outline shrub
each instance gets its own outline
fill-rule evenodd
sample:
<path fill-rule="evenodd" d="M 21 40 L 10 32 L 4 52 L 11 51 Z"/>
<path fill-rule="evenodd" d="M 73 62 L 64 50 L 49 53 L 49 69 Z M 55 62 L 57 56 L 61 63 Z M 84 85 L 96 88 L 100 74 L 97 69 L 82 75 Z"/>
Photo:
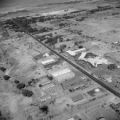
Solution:
<path fill-rule="evenodd" d="M 107 68 L 110 70 L 113 70 L 117 68 L 116 64 L 109 64 Z"/>
<path fill-rule="evenodd" d="M 32 97 L 33 93 L 32 91 L 25 89 L 23 89 L 22 92 L 23 96 L 28 97 Z"/>

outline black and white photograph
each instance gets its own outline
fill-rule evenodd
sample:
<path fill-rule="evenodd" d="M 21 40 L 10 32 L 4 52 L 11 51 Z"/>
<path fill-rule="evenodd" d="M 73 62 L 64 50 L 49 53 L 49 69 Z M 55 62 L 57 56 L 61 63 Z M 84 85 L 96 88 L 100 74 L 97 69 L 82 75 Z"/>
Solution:
<path fill-rule="evenodd" d="M 0 0 L 0 120 L 120 120 L 120 0 Z"/>

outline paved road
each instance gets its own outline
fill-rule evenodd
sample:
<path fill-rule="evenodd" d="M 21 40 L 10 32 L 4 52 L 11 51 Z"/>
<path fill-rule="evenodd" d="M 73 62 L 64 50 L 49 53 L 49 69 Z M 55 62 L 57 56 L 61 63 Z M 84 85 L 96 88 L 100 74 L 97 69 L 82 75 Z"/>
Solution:
<path fill-rule="evenodd" d="M 38 39 L 37 39 L 32 35 L 21 25 L 17 23 L 15 22 L 17 21 L 13 21 L 13 23 L 17 25 L 18 27 L 24 31 L 24 33 L 30 36 L 35 40 L 48 49 L 58 56 L 63 59 L 74 67 L 81 72 L 87 76 L 100 85 L 105 88 L 112 93 L 117 96 L 120 97 L 120 91 L 114 89 L 108 85 L 107 86 L 107 82 L 106 84 L 105 82 L 100 80 L 93 76 L 86 70 L 85 69 L 74 62 L 68 59 L 64 56 L 54 50 L 42 42 Z"/>

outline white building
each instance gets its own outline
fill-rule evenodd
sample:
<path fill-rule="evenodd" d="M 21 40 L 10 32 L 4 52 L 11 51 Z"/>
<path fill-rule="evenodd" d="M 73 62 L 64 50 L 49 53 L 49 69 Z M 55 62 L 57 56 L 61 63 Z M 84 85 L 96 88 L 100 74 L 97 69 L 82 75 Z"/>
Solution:
<path fill-rule="evenodd" d="M 87 52 L 82 52 L 80 56 L 79 55 L 79 59 L 85 59 L 85 55 L 86 57 Z"/>
<path fill-rule="evenodd" d="M 86 50 L 85 48 L 81 48 L 81 49 L 74 50 L 70 50 L 66 51 L 68 53 L 72 56 L 74 56 L 78 53 L 82 52 Z"/>
<path fill-rule="evenodd" d="M 75 73 L 71 72 L 73 71 L 68 68 L 63 68 L 65 69 L 61 69 L 56 71 L 52 71 L 50 74 L 57 80 L 59 81 L 57 82 L 62 82 L 62 81 L 70 79 L 74 77 L 75 75 Z"/>
<path fill-rule="evenodd" d="M 69 120 L 76 120 L 73 118 L 74 117 L 67 119 Z"/>
<path fill-rule="evenodd" d="M 96 67 L 101 64 L 110 64 L 110 62 L 106 59 L 102 57 L 99 56 L 92 58 L 93 57 L 89 58 L 85 58 L 85 57 L 87 53 L 88 52 L 82 52 L 82 53 L 78 59 L 81 60 L 82 60 L 86 61 L 90 63 L 94 66 Z"/>
<path fill-rule="evenodd" d="M 96 67 L 101 64 L 110 64 L 110 63 L 107 59 L 99 57 L 94 57 L 96 58 L 88 58 L 88 60 L 86 60 L 92 64 L 92 65 Z"/>
<path fill-rule="evenodd" d="M 48 59 L 44 59 L 40 62 L 44 65 L 47 65 L 52 63 L 56 61 L 55 60 L 54 58 L 46 58 Z"/>
<path fill-rule="evenodd" d="M 51 83 L 49 84 L 48 84 L 42 87 L 42 90 L 47 90 L 51 88 L 55 87 L 55 84 Z"/>

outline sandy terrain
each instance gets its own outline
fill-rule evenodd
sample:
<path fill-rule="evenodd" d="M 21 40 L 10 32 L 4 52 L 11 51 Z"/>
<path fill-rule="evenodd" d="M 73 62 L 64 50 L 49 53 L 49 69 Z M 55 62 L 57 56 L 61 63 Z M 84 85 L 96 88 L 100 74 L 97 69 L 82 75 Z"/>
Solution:
<path fill-rule="evenodd" d="M 95 120 L 101 117 L 104 117 L 109 120 L 109 115 L 113 116 L 112 120 L 119 120 L 120 117 L 114 109 L 109 106 L 112 104 L 119 107 L 120 99 L 76 69 L 65 61 L 54 54 L 30 36 L 36 37 L 35 38 L 67 58 L 79 66 L 83 67 L 89 73 L 94 76 L 100 81 L 109 86 L 110 88 L 115 90 L 120 93 L 120 34 L 120 6 L 120 2 L 117 0 L 88 0 L 75 2 L 69 2 L 69 0 L 28 0 L 16 1 L 12 1 L 4 4 L 1 8 L 1 20 L 3 20 L 0 25 L 0 97 L 0 105 L 1 115 L 7 116 L 6 120 L 46 120 L 50 119 L 55 120 L 66 120 L 71 120 L 72 118 L 86 120 Z M 20 10 L 16 11 L 15 12 L 15 8 Z M 31 35 L 27 35 L 28 32 Z M 4 15 L 3 12 L 6 12 Z"/>

